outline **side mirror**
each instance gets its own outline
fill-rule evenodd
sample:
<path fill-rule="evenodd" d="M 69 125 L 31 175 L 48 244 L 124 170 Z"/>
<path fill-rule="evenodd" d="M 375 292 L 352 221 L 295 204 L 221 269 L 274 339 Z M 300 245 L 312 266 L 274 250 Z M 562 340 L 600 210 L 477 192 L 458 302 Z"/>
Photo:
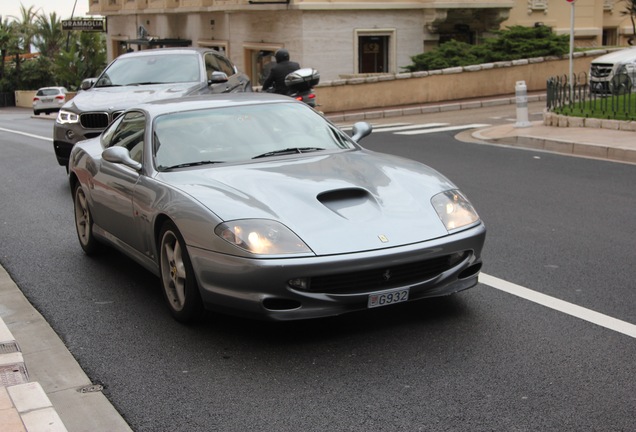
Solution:
<path fill-rule="evenodd" d="M 208 81 L 208 85 L 223 83 L 227 82 L 229 79 L 226 73 L 219 71 L 213 71 Z"/>
<path fill-rule="evenodd" d="M 352 138 L 355 142 L 357 142 L 371 134 L 372 130 L 372 125 L 367 122 L 358 122 L 353 125 L 352 132 L 353 133 Z"/>
<path fill-rule="evenodd" d="M 96 78 L 86 78 L 88 79 L 84 79 L 81 84 L 80 87 L 81 90 L 87 90 L 91 88 L 95 83 L 96 82 Z"/>
<path fill-rule="evenodd" d="M 137 171 L 140 171 L 142 167 L 141 163 L 138 162 L 132 159 L 127 149 L 123 147 L 116 146 L 114 147 L 110 147 L 102 152 L 102 158 L 107 161 L 113 163 L 118 164 L 122 164 L 131 168 Z"/>

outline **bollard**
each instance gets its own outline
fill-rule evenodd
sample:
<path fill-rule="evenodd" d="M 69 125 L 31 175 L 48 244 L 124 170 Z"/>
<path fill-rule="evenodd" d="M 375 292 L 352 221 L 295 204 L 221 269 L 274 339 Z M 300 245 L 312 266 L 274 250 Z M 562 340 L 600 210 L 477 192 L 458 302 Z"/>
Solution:
<path fill-rule="evenodd" d="M 531 125 L 528 119 L 528 108 L 527 89 L 525 81 L 517 81 L 515 87 L 516 103 L 517 121 L 514 126 L 518 128 L 525 127 L 530 127 Z"/>

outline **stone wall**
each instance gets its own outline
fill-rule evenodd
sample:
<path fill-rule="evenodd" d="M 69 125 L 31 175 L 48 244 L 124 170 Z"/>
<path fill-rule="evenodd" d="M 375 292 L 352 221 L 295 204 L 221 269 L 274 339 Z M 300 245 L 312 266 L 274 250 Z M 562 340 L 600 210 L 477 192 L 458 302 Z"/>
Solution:
<path fill-rule="evenodd" d="M 327 113 L 362 110 L 391 106 L 423 105 L 429 103 L 508 95 L 515 93 L 515 86 L 518 81 L 525 81 L 528 92 L 545 91 L 547 79 L 552 76 L 567 75 L 569 70 L 569 57 L 536 58 L 453 68 L 424 72 L 380 75 L 322 82 L 315 88 L 320 110 Z M 574 53 L 573 69 L 576 74 L 588 73 L 591 61 L 595 58 L 606 53 L 606 49 Z"/>

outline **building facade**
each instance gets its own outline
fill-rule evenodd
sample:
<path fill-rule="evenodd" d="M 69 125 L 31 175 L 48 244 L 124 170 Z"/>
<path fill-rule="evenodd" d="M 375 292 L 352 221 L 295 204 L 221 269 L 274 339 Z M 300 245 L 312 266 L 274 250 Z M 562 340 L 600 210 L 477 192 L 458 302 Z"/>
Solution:
<path fill-rule="evenodd" d="M 111 59 L 128 50 L 174 46 L 198 46 L 213 47 L 223 52 L 258 85 L 274 51 L 284 47 L 301 66 L 319 69 L 323 80 L 331 80 L 358 75 L 401 72 L 403 67 L 412 63 L 411 56 L 427 51 L 447 40 L 454 39 L 477 44 L 494 29 L 517 24 L 527 26 L 544 24 L 552 27 L 559 33 L 569 33 L 571 4 L 564 0 L 417 0 L 411 1 L 389 0 L 382 1 L 336 0 L 88 0 L 90 14 L 107 16 L 108 57 Z M 575 12 L 576 44 L 590 46 L 626 44 L 626 40 L 632 33 L 630 20 L 620 15 L 622 4 L 614 0 L 577 0 Z"/>

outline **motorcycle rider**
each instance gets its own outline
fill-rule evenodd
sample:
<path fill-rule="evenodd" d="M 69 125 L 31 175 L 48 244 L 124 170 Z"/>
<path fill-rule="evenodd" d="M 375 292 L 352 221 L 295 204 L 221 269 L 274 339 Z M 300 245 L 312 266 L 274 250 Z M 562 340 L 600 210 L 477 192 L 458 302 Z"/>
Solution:
<path fill-rule="evenodd" d="M 273 85 L 273 92 L 279 94 L 287 95 L 288 91 L 285 81 L 285 77 L 290 73 L 300 69 L 300 65 L 296 62 L 290 61 L 289 53 L 287 49 L 282 48 L 275 52 L 276 64 L 270 71 L 270 74 L 264 82 L 262 87 L 264 91 L 268 91 Z"/>

